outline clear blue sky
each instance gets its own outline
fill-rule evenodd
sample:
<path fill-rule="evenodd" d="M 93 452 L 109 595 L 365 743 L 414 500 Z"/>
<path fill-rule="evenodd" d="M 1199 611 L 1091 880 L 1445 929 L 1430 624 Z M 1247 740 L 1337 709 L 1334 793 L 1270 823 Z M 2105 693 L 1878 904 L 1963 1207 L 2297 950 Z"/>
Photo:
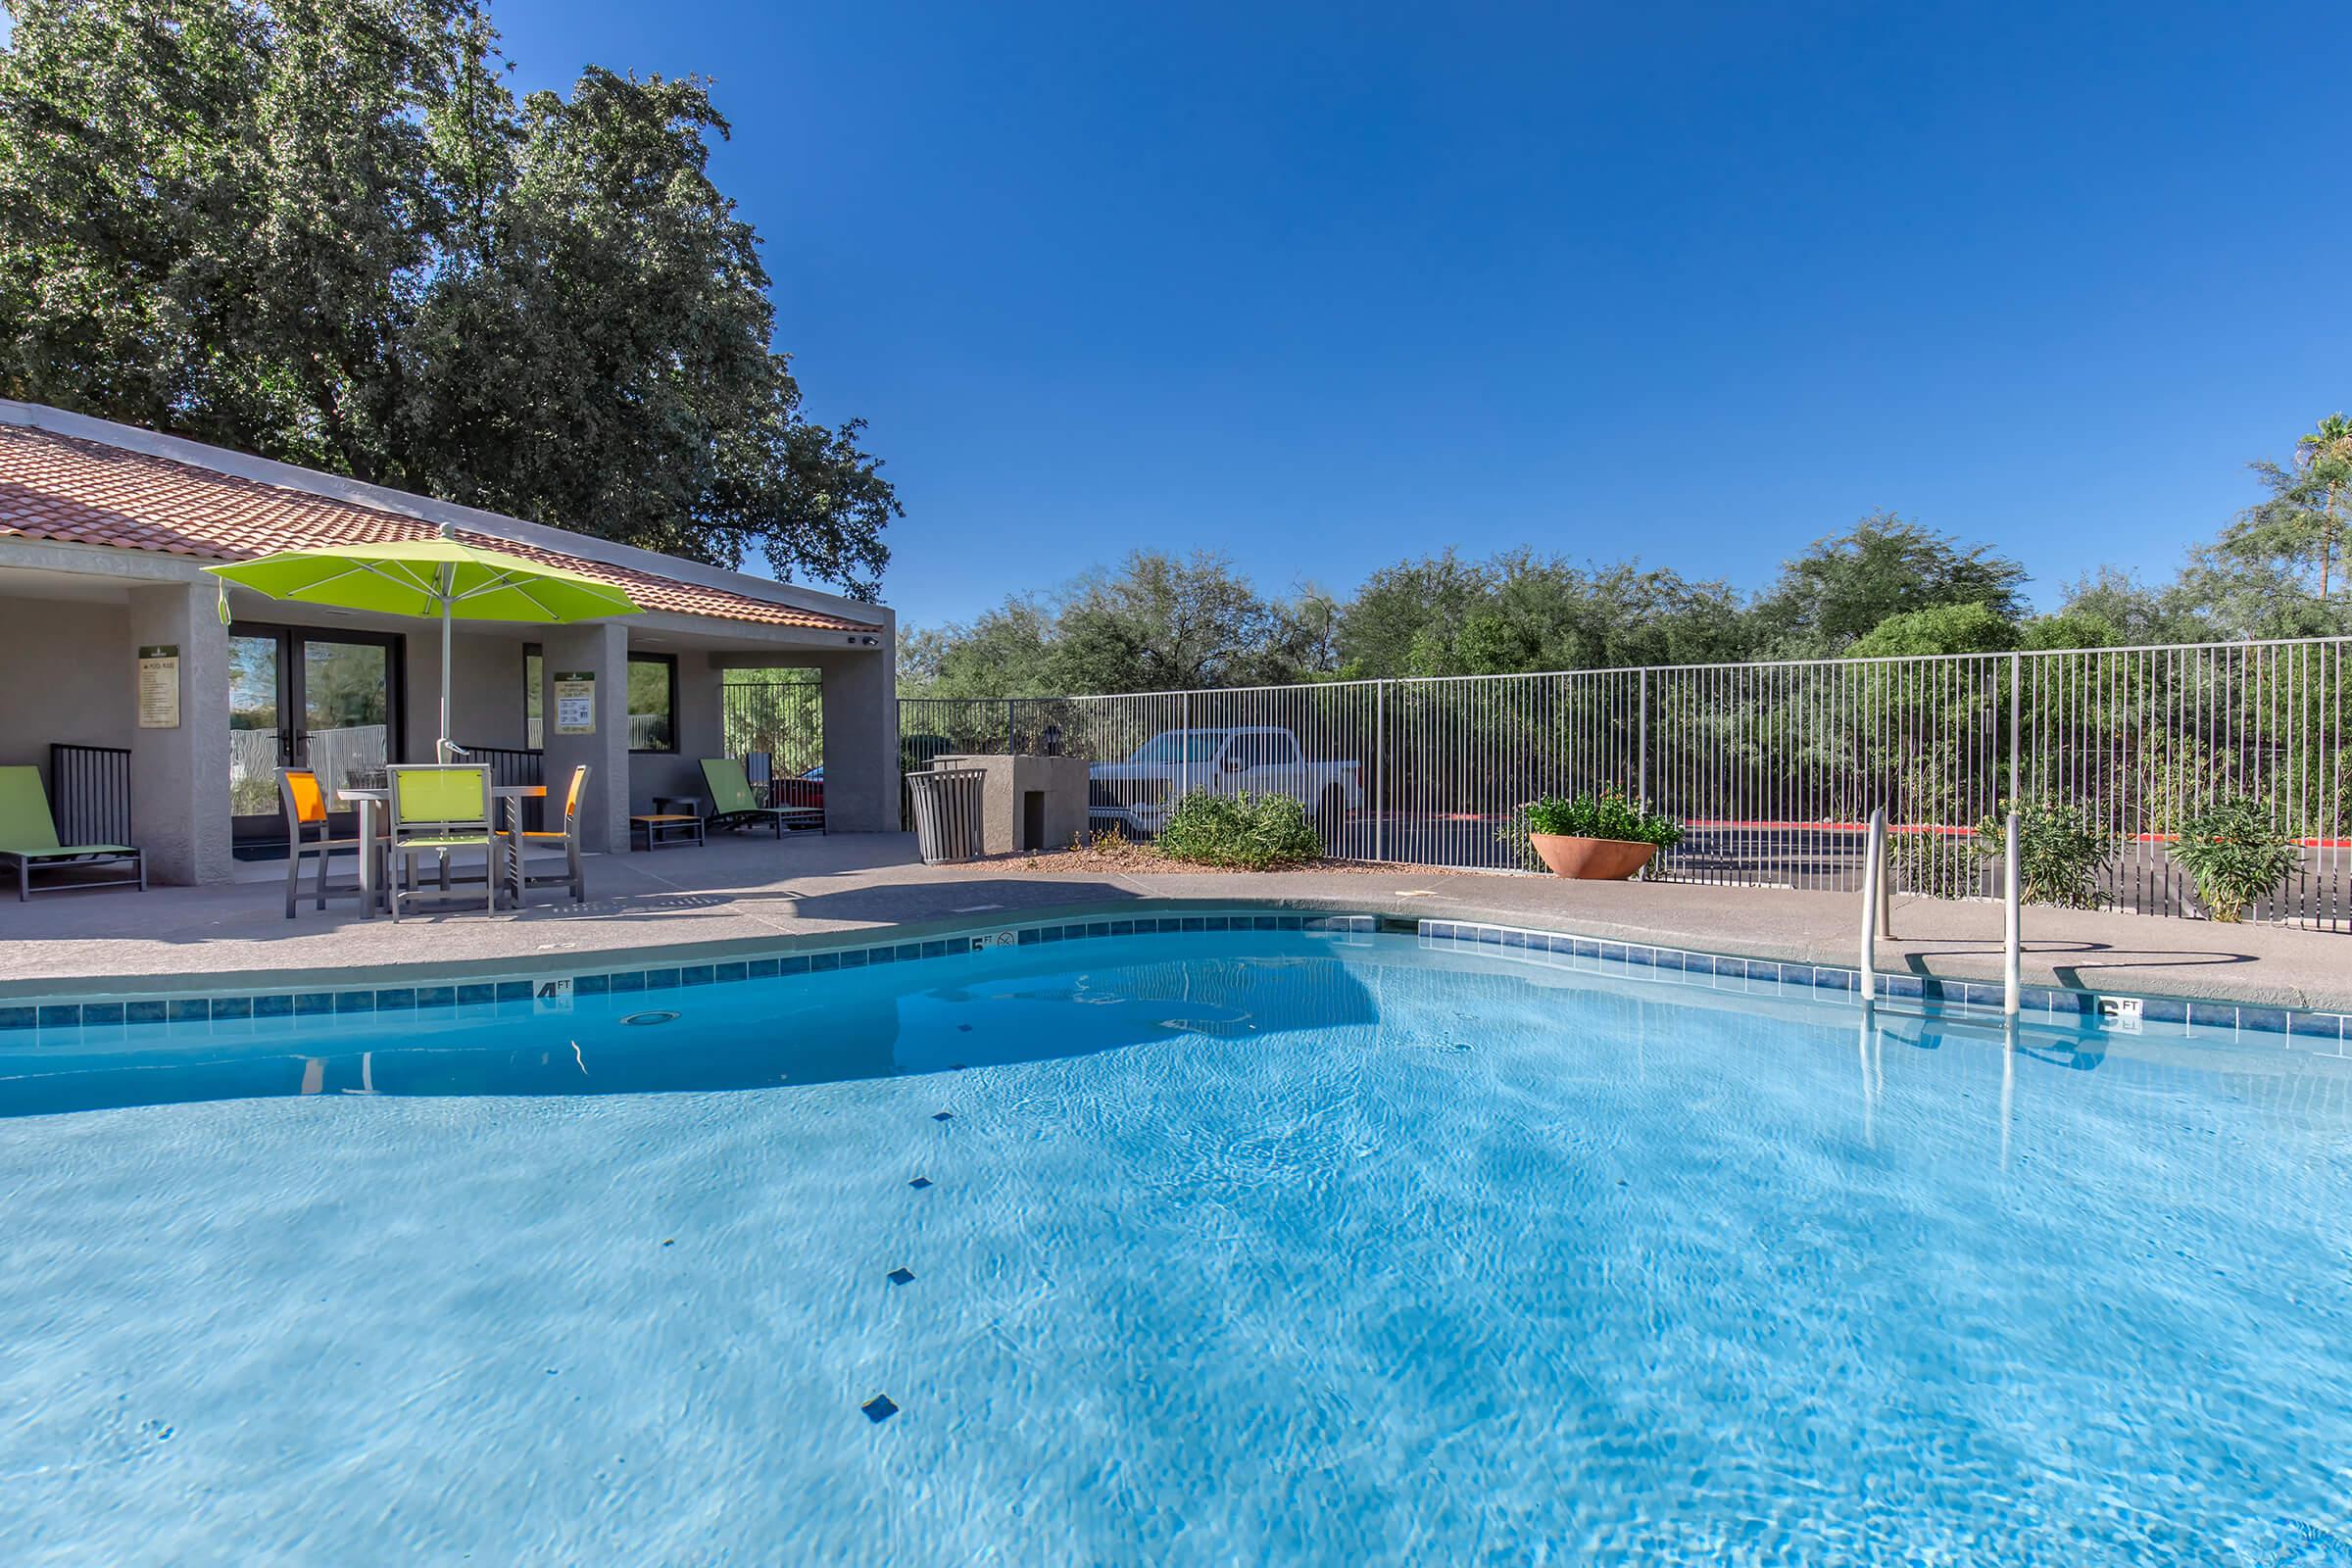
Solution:
<path fill-rule="evenodd" d="M 765 237 L 781 327 L 816 417 L 863 415 L 906 505 L 884 596 L 914 622 L 957 618 L 1142 546 L 1223 549 L 1271 589 L 1308 580 L 1340 593 L 1401 555 L 1514 546 L 1665 564 L 1753 587 L 1805 543 L 1882 506 L 2023 557 L 2042 598 L 2102 560 L 2161 572 L 2251 497 L 2243 467 L 2352 399 L 2352 221 L 2344 161 L 2352 22 L 2341 7 L 1425 7 L 794 5 L 496 0 L 520 86 L 565 84 L 581 64 L 710 76 L 736 132 L 714 172 Z"/>

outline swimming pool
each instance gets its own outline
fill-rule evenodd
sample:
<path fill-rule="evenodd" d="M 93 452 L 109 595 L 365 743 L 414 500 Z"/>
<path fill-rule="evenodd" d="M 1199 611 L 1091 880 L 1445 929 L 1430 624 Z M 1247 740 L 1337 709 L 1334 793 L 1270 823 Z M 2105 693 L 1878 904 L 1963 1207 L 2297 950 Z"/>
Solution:
<path fill-rule="evenodd" d="M 1410 936 L 1231 928 L 1028 945 L 730 984 L 402 1011 L 0 1033 L 0 1181 L 10 1227 L 0 1301 L 0 1536 L 18 1561 L 976 1561 L 2352 1562 L 2342 1456 L 2352 1433 L 2352 1062 L 2285 1036 L 2028 1027 L 1858 1006 L 1791 988 L 1714 991 Z"/>

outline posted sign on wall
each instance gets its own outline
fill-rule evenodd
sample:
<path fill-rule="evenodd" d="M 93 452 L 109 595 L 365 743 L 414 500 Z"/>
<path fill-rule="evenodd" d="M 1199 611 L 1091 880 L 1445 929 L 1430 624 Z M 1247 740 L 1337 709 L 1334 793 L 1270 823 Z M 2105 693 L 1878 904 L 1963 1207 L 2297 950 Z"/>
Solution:
<path fill-rule="evenodd" d="M 595 673 L 591 671 L 557 672 L 554 678 L 555 733 L 569 735 L 586 735 L 595 733 Z"/>
<path fill-rule="evenodd" d="M 137 723 L 140 728 L 174 728 L 180 725 L 180 662 L 178 645 L 140 646 L 138 655 Z"/>

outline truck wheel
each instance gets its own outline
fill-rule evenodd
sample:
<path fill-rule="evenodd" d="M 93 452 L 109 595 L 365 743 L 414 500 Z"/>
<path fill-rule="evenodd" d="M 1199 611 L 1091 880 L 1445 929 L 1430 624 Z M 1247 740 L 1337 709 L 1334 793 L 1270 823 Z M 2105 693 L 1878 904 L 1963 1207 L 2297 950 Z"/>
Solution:
<path fill-rule="evenodd" d="M 1318 829 L 1328 837 L 1336 834 L 1344 823 L 1346 814 L 1345 795 L 1338 787 L 1329 787 L 1321 794 L 1315 813 L 1315 822 Z"/>

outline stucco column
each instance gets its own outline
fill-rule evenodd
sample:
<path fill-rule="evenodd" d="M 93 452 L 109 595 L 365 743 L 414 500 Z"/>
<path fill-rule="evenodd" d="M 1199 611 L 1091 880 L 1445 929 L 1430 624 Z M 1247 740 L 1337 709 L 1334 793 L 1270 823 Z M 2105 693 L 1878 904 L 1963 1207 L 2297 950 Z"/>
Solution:
<path fill-rule="evenodd" d="M 832 832 L 894 832 L 900 830 L 900 789 L 894 660 L 887 649 L 820 655 L 826 826 Z"/>
<path fill-rule="evenodd" d="M 172 884 L 225 882 L 231 877 L 228 636 L 217 615 L 217 584 L 206 581 L 135 586 L 128 589 L 128 643 L 118 652 L 122 682 L 136 682 L 138 651 L 141 647 L 175 646 L 179 660 L 178 721 L 173 728 L 133 728 L 130 744 L 131 841 L 144 851 L 150 880 Z"/>
<path fill-rule="evenodd" d="M 627 710 L 627 629 L 617 622 L 549 627 L 542 641 L 544 775 L 550 792 L 546 820 L 552 830 L 560 820 L 562 790 L 574 766 L 584 763 L 592 767 L 582 828 L 583 845 L 589 850 L 625 853 L 629 847 L 630 754 Z M 595 684 L 593 734 L 562 734 L 556 692 L 557 676 L 573 672 L 591 673 Z"/>

